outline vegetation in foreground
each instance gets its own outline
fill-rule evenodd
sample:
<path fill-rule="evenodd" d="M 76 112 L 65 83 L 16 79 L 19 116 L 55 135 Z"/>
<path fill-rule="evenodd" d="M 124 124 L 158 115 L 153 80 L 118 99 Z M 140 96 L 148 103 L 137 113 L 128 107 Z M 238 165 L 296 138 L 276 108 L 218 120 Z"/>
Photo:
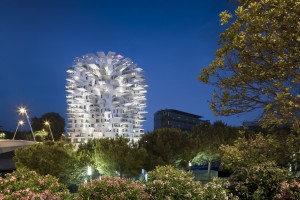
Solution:
<path fill-rule="evenodd" d="M 182 199 L 213 200 L 230 199 L 234 200 L 241 199 L 255 199 L 296 200 L 300 198 L 300 182 L 286 177 L 290 176 L 287 171 L 284 172 L 279 169 L 270 166 L 262 167 L 254 167 L 248 172 L 248 176 L 243 179 L 249 179 L 234 185 L 232 180 L 219 179 L 217 178 L 206 184 L 203 184 L 193 179 L 193 175 L 189 172 L 182 171 L 171 166 L 161 166 L 150 172 L 149 173 L 149 180 L 146 182 L 137 181 L 130 179 L 108 176 L 104 176 L 99 179 L 93 180 L 89 182 L 80 184 L 77 194 L 71 194 L 64 185 L 58 182 L 58 179 L 50 175 L 42 176 L 33 171 L 25 169 L 19 169 L 11 174 L 7 174 L 6 178 L 0 178 L 0 198 L 13 200 L 22 199 L 80 199 L 111 199 L 122 200 L 126 199 L 139 200 Z M 291 181 L 282 181 L 287 179 Z M 243 176 L 246 174 L 239 174 Z"/>

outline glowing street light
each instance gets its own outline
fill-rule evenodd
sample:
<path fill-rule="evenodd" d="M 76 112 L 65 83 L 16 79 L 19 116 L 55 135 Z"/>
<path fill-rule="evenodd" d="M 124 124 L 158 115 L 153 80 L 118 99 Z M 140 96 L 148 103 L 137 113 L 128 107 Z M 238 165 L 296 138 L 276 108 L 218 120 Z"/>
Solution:
<path fill-rule="evenodd" d="M 25 107 L 21 107 L 19 108 L 19 112 L 22 116 L 23 115 L 25 114 L 29 125 L 31 130 L 34 141 L 36 142 L 35 136 L 32 129 L 28 114 L 27 115 L 27 111 Z"/>
<path fill-rule="evenodd" d="M 90 182 L 92 179 L 92 167 L 91 166 L 87 166 L 87 175 L 89 179 Z"/>
<path fill-rule="evenodd" d="M 87 168 L 87 175 L 90 176 L 92 175 L 92 168 L 93 167 L 89 166 Z"/>
<path fill-rule="evenodd" d="M 14 135 L 12 140 L 14 140 L 18 129 L 21 124 L 21 126 L 25 123 L 21 120 L 19 121 L 18 122 Z"/>
<path fill-rule="evenodd" d="M 52 131 L 50 125 L 49 121 L 45 121 L 44 124 L 49 127 L 50 132 L 52 137 L 53 143 L 54 141 L 54 139 Z"/>

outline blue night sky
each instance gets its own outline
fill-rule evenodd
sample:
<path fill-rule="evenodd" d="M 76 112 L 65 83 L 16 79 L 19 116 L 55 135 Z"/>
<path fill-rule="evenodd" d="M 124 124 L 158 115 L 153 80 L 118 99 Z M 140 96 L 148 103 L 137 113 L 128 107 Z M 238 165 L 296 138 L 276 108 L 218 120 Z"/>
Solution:
<path fill-rule="evenodd" d="M 211 121 L 222 120 L 230 125 L 241 125 L 243 121 L 256 119 L 257 115 L 252 114 L 230 117 L 215 117 L 209 107 L 209 101 L 214 88 L 199 82 L 197 77 L 203 67 L 207 66 L 214 58 L 214 53 L 218 47 L 217 43 L 219 35 L 225 28 L 219 24 L 219 13 L 224 10 L 234 10 L 233 0 L 116 0 L 112 1 L 73 0 L 0 0 L 0 92 L 1 96 L 0 107 L 0 124 L 6 130 L 14 130 L 20 117 L 17 112 L 18 107 L 22 105 L 26 106 L 30 117 L 39 116 L 48 112 L 57 112 L 66 119 L 65 79 L 67 75 L 66 69 L 73 64 L 73 58 L 89 53 L 104 52 L 112 51 L 130 58 L 144 70 L 146 81 L 149 86 L 147 96 L 147 120 L 144 124 L 146 131 L 153 131 L 153 113 L 161 109 L 176 109 L 200 115 Z"/>

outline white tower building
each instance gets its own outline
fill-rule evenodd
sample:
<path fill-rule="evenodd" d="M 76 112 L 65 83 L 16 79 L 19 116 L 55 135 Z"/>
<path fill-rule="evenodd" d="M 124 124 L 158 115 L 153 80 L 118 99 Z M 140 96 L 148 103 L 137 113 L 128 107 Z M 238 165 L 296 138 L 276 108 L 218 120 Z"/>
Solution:
<path fill-rule="evenodd" d="M 71 142 L 80 143 L 87 141 L 88 139 L 113 138 L 118 136 L 127 138 L 131 140 L 137 141 L 144 132 L 142 125 L 144 118 L 146 103 L 146 99 L 145 95 L 147 86 L 145 82 L 142 70 L 128 58 L 124 58 L 120 55 L 115 55 L 115 52 L 109 52 L 106 56 L 102 51 L 96 54 L 87 54 L 80 58 L 76 57 L 73 66 L 68 68 L 67 72 L 68 74 L 66 87 L 67 97 L 67 131 L 71 139 Z"/>

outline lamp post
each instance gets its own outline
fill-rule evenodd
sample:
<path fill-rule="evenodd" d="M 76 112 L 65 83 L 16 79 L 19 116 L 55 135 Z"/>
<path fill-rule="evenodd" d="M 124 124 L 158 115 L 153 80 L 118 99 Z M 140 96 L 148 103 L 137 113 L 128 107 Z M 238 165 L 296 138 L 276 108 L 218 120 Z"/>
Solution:
<path fill-rule="evenodd" d="M 44 124 L 49 127 L 50 132 L 52 137 L 52 141 L 54 142 L 54 138 L 53 135 L 50 125 L 49 121 L 45 121 Z"/>
<path fill-rule="evenodd" d="M 30 127 L 33 138 L 36 143 L 36 141 L 35 136 L 32 129 L 28 114 L 27 115 L 27 111 L 25 107 L 20 107 L 19 109 L 19 113 L 23 115 L 24 113 L 26 116 L 27 120 Z"/>
<path fill-rule="evenodd" d="M 18 122 L 14 135 L 12 140 L 14 140 L 18 129 L 21 124 L 21 126 L 25 123 L 21 120 L 19 121 Z"/>

